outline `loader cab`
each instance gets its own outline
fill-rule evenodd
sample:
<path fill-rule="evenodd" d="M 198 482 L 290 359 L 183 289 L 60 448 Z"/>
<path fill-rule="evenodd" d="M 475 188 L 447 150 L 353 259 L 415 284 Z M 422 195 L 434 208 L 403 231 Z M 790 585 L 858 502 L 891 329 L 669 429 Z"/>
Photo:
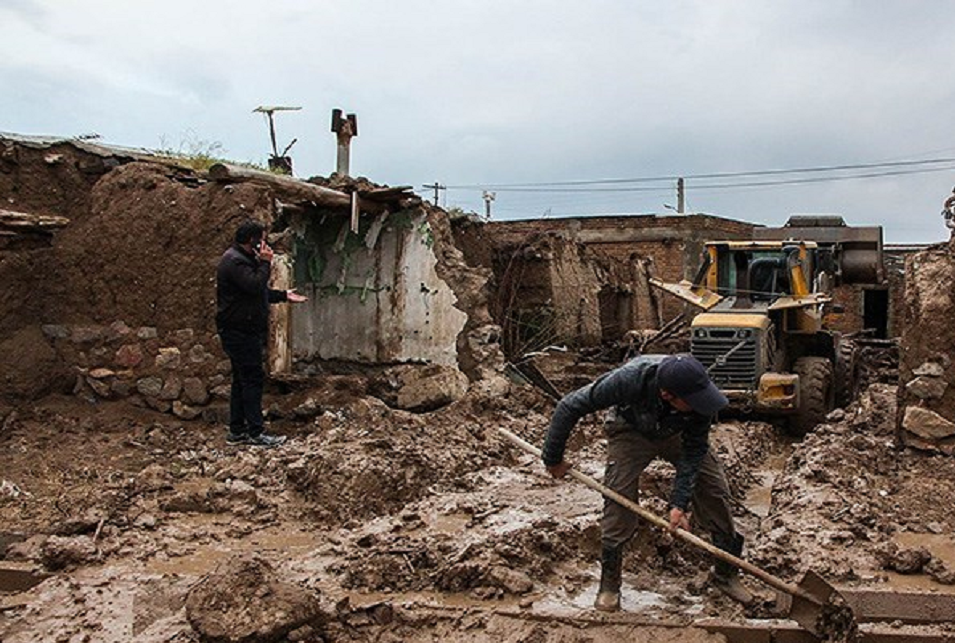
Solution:
<path fill-rule="evenodd" d="M 771 303 L 782 296 L 800 296 L 812 291 L 816 248 L 810 242 L 723 242 L 707 245 L 709 272 L 706 277 L 706 286 L 720 295 L 734 300 L 734 307 L 760 306 Z"/>

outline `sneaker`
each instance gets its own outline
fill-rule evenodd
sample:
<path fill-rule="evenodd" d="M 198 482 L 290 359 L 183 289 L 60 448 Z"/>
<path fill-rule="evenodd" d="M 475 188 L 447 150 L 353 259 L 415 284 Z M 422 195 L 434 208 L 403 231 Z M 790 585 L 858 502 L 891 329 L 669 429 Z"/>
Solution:
<path fill-rule="evenodd" d="M 260 446 L 270 448 L 279 446 L 285 443 L 288 437 L 274 435 L 264 432 L 256 435 L 250 435 L 248 438 L 247 443 L 254 446 Z"/>
<path fill-rule="evenodd" d="M 229 431 L 226 437 L 226 442 L 229 444 L 243 444 L 249 442 L 250 436 L 246 433 L 238 433 Z"/>

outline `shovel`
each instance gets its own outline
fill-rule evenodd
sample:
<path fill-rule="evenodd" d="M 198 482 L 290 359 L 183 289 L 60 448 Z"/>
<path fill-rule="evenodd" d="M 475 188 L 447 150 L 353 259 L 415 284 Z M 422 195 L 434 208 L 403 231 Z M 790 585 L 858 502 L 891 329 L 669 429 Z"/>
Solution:
<path fill-rule="evenodd" d="M 856 625 L 853 613 L 843 597 L 819 575 L 808 570 L 797 585 L 793 585 L 740 558 L 721 550 L 710 543 L 687 531 L 678 528 L 671 531 L 675 536 L 723 561 L 732 565 L 791 597 L 789 608 L 789 617 L 815 636 L 828 641 L 855 641 Z M 575 479 L 630 510 L 651 524 L 670 531 L 670 525 L 668 521 L 650 512 L 631 500 L 575 469 L 569 469 L 568 474 Z M 500 435 L 516 446 L 540 458 L 542 451 L 503 428 L 497 428 Z"/>

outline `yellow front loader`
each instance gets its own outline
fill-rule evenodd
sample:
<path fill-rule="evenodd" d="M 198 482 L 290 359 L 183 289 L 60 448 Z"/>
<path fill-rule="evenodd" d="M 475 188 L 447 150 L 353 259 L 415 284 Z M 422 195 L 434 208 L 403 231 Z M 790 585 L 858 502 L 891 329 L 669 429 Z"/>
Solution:
<path fill-rule="evenodd" d="M 702 263 L 695 279 L 669 284 L 653 278 L 650 283 L 703 310 L 691 321 L 691 352 L 708 368 L 711 377 L 737 408 L 788 416 L 788 430 L 801 436 L 813 428 L 851 388 L 851 345 L 824 326 L 824 307 L 831 303 L 833 286 L 846 283 L 879 283 L 883 280 L 881 228 L 849 228 L 840 217 L 792 217 L 784 228 L 758 228 L 753 241 L 715 241 L 706 243 Z"/>

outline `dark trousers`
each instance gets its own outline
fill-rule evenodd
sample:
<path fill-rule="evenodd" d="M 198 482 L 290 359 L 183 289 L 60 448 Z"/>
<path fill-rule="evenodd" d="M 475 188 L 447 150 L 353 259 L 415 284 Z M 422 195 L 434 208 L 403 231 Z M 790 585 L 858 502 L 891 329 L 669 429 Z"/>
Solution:
<path fill-rule="evenodd" d="M 653 459 L 660 457 L 676 465 L 681 456 L 682 442 L 680 435 L 658 441 L 650 441 L 629 428 L 617 423 L 608 423 L 605 427 L 608 439 L 608 458 L 604 481 L 605 485 L 636 502 L 638 498 L 638 483 L 641 474 Z M 701 464 L 691 502 L 695 520 L 706 530 L 712 534 L 715 541 L 731 540 L 736 533 L 730 505 L 730 492 L 722 466 L 710 448 Z M 603 545 L 615 547 L 625 543 L 634 535 L 638 522 L 638 516 L 615 501 L 605 499 L 603 517 L 601 523 Z"/>
<path fill-rule="evenodd" d="M 219 334 L 222 345 L 231 362 L 232 376 L 230 399 L 230 431 L 236 434 L 258 435 L 263 432 L 262 400 L 264 385 L 263 355 L 264 339 L 261 335 L 232 330 L 220 330 Z"/>

